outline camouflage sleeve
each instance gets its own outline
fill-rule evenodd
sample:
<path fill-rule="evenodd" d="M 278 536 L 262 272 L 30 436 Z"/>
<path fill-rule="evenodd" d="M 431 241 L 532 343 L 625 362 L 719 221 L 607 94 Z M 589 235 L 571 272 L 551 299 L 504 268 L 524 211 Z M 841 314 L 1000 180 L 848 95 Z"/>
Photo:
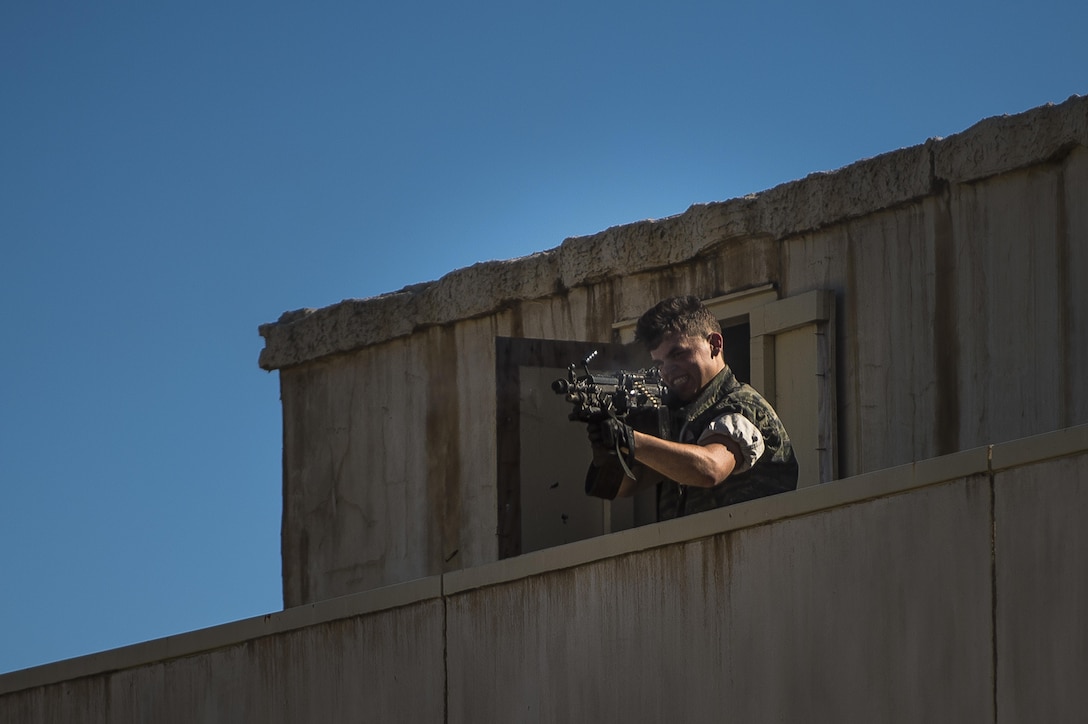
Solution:
<path fill-rule="evenodd" d="M 752 422 L 739 413 L 727 413 L 712 420 L 698 440 L 698 444 L 703 444 L 717 437 L 726 437 L 736 442 L 741 447 L 742 457 L 733 474 L 742 473 L 750 469 L 762 455 L 765 449 L 765 443 L 762 435 Z"/>

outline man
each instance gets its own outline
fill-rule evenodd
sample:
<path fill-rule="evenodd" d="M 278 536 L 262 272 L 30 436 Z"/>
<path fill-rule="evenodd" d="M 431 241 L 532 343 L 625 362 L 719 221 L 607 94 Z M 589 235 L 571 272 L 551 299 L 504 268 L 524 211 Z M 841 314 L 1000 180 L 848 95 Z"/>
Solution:
<path fill-rule="evenodd" d="M 608 499 L 630 495 L 658 482 L 658 518 L 667 519 L 796 489 L 798 468 L 789 437 L 772 406 L 750 386 L 737 381 L 723 357 L 723 338 L 718 321 L 696 297 L 667 298 L 648 311 L 638 320 L 635 338 L 646 346 L 668 390 L 669 421 L 653 434 L 611 419 L 588 424 L 595 457 L 586 478 L 586 493 Z M 619 460 L 621 454 L 627 463 L 635 478 L 626 473 Z"/>

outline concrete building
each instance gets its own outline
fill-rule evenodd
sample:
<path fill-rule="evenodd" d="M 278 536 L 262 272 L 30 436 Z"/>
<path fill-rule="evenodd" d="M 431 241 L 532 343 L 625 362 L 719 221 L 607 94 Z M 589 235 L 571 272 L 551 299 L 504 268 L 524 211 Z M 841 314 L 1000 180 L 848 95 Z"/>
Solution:
<path fill-rule="evenodd" d="M 289 313 L 263 328 L 262 368 L 280 371 L 284 426 L 283 612 L 0 677 L 0 722 L 576 721 L 1070 721 L 1084 718 L 1088 672 L 1088 534 L 1080 523 L 1088 513 L 1088 176 L 1088 97 L 1059 104 L 985 121 L 955 136 L 892 152 L 743 198 L 693 207 L 676 217 L 621 226 L 518 260 L 483 263 L 389 295 Z M 654 523 L 646 499 L 609 504 L 581 496 L 580 481 L 589 450 L 547 383 L 595 349 L 605 365 L 645 364 L 629 341 L 633 320 L 656 299 L 682 293 L 704 297 L 725 325 L 732 363 L 772 400 L 794 438 L 804 475 L 799 491 L 664 523 Z"/>

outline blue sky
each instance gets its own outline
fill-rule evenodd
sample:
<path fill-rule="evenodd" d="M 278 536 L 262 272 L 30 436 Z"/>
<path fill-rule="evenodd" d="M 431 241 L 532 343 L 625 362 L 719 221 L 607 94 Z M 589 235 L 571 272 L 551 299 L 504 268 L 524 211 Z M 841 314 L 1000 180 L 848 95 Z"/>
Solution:
<path fill-rule="evenodd" d="M 1070 0 L 1026 2 L 805 3 L 797 2 L 558 2 L 240 3 L 37 2 L 8 0 L 0 9 L 0 358 L 0 673 L 280 610 L 281 421 L 277 375 L 258 369 L 259 326 L 286 311 L 378 295 L 485 260 L 521 257 L 618 224 L 678 214 L 694 203 L 725 200 L 967 128 L 977 121 L 1088 93 L 1088 5 Z"/>

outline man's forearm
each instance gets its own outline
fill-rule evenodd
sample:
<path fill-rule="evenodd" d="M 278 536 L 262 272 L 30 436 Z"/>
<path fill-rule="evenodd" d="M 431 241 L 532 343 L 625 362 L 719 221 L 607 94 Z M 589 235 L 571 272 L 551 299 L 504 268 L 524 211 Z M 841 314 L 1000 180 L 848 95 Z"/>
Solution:
<path fill-rule="evenodd" d="M 735 442 L 722 438 L 722 442 L 715 441 L 702 445 L 677 443 L 635 431 L 635 460 L 678 483 L 698 487 L 713 487 L 725 481 L 736 467 L 739 449 Z M 737 451 L 730 449 L 729 443 L 737 447 Z"/>

